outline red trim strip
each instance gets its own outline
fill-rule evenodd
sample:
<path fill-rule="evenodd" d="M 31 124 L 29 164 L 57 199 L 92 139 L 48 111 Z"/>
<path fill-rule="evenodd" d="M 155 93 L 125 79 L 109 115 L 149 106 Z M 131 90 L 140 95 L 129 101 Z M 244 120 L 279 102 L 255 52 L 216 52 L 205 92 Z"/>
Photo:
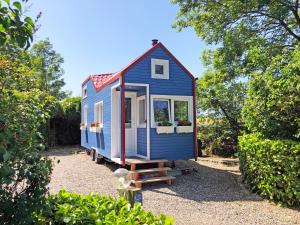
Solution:
<path fill-rule="evenodd" d="M 121 152 L 122 157 L 121 158 L 122 162 L 122 166 L 125 166 L 125 157 L 126 159 L 125 152 L 125 78 L 123 75 L 121 78 L 121 112 Z"/>
<path fill-rule="evenodd" d="M 160 47 L 177 63 L 183 70 L 186 73 L 190 76 L 193 81 L 194 79 L 194 77 L 191 72 L 189 72 L 171 52 L 160 42 L 159 43 L 155 45 L 139 57 L 137 58 L 127 66 L 125 68 L 118 72 L 113 75 L 112 74 L 112 78 L 108 80 L 105 84 L 103 84 L 100 88 L 96 89 L 96 92 L 98 92 L 105 87 L 113 82 L 121 76 L 122 76 L 129 70 L 134 66 L 141 61 L 152 52 L 159 47 Z M 90 81 L 90 75 L 89 77 L 85 79 L 86 80 L 82 83 L 82 87 L 89 79 Z"/>
<path fill-rule="evenodd" d="M 193 79 L 193 115 L 194 131 L 194 155 L 195 161 L 197 161 L 198 155 L 197 137 L 197 131 L 196 114 L 196 79 Z"/>

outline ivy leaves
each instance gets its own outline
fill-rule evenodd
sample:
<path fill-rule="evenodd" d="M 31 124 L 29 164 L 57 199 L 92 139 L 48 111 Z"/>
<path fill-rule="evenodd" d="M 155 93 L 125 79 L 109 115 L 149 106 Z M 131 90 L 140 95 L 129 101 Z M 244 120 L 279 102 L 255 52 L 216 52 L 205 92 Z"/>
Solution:
<path fill-rule="evenodd" d="M 29 17 L 23 16 L 23 11 L 22 2 L 18 1 L 11 2 L 10 0 L 0 0 L 0 47 L 6 43 L 10 43 L 15 45 L 21 48 L 29 48 L 30 44 L 33 40 L 33 34 L 35 30 L 35 24 L 33 20 Z"/>

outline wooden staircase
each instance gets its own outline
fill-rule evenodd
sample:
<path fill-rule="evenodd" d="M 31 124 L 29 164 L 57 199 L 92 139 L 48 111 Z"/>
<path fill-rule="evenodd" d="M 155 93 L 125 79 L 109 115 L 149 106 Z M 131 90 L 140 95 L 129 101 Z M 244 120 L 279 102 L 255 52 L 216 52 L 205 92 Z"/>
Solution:
<path fill-rule="evenodd" d="M 137 188 L 142 188 L 142 185 L 146 183 L 161 182 L 163 181 L 170 185 L 175 178 L 176 177 L 168 176 L 166 172 L 172 169 L 168 167 L 165 167 L 165 162 L 167 162 L 167 160 L 144 160 L 136 159 L 138 160 L 134 160 L 130 161 L 130 170 L 132 182 Z M 144 169 L 137 169 L 138 166 L 142 166 L 146 164 L 153 164 L 153 167 Z"/>

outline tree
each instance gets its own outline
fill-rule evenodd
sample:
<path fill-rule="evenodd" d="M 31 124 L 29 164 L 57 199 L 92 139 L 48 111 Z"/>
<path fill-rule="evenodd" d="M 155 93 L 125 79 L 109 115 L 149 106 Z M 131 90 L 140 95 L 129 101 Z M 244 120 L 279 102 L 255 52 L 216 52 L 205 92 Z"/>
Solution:
<path fill-rule="evenodd" d="M 258 132 L 269 138 L 289 139 L 300 140 L 300 64 L 299 60 L 300 56 L 300 50 L 298 46 L 294 51 L 288 52 L 285 54 L 273 57 L 270 65 L 265 72 L 253 74 L 250 82 L 246 100 L 243 110 L 243 117 L 246 125 L 251 132 Z"/>
<path fill-rule="evenodd" d="M 231 137 L 236 145 L 237 144 L 237 140 L 243 127 L 241 115 L 241 111 L 244 104 L 245 94 L 246 90 L 246 86 L 245 82 L 236 80 L 224 81 L 224 76 L 217 71 L 209 70 L 204 73 L 204 74 L 199 80 L 197 85 L 198 101 L 199 111 L 206 112 L 209 116 L 223 120 L 229 127 Z"/>
<path fill-rule="evenodd" d="M 0 46 L 1 46 L 7 43 L 13 44 L 22 48 L 28 48 L 33 39 L 33 34 L 36 29 L 34 21 L 29 17 L 23 16 L 23 7 L 20 1 L 15 1 L 11 2 L 10 0 L 0 0 Z M 27 2 L 27 0 L 23 0 L 22 2 Z M 37 17 L 37 20 L 40 16 L 40 13 Z"/>
<path fill-rule="evenodd" d="M 53 46 L 48 39 L 36 43 L 32 46 L 30 50 L 30 54 L 32 57 L 32 64 L 34 68 L 36 75 L 39 79 L 39 84 L 42 90 L 46 91 L 59 100 L 61 100 L 68 96 L 68 92 L 62 91 L 62 88 L 65 84 L 64 80 L 62 77 L 64 73 L 62 66 L 62 64 L 64 61 L 63 57 L 53 49 Z"/>
<path fill-rule="evenodd" d="M 43 153 L 42 137 L 40 130 L 49 114 L 53 104 L 54 99 L 46 93 L 42 92 L 38 86 L 38 82 L 30 63 L 30 56 L 22 48 L 28 48 L 31 42 L 35 26 L 31 18 L 23 16 L 21 3 L 17 1 L 11 3 L 9 0 L 1 1 L 0 2 L 0 45 L 1 49 L 0 54 L 0 216 L 1 224 L 33 224 L 33 212 L 39 210 L 44 206 L 51 169 L 51 162 Z"/>
<path fill-rule="evenodd" d="M 53 97 L 39 90 L 36 86 L 36 81 L 33 70 L 24 63 L 23 58 L 16 58 L 16 56 L 26 54 L 26 52 L 14 51 L 10 49 L 15 47 L 10 47 L 5 51 L 2 49 L 0 56 L 0 156 L 0 217 L 3 224 L 31 224 L 33 219 L 32 212 L 38 210 L 43 206 L 47 189 L 47 185 L 50 179 L 49 174 L 51 170 L 51 161 L 43 155 L 44 146 L 42 145 L 43 139 L 40 130 L 45 124 L 46 120 L 50 112 L 54 101 Z"/>
<path fill-rule="evenodd" d="M 225 0 L 213 0 L 209 1 L 203 0 L 194 1 L 190 0 L 173 0 L 172 2 L 179 5 L 180 9 L 174 26 L 180 29 L 185 27 L 192 26 L 200 37 L 210 43 L 230 43 L 234 40 L 241 39 L 238 43 L 241 43 L 241 49 L 247 49 L 248 43 L 255 42 L 259 38 L 267 41 L 269 45 L 281 47 L 294 47 L 300 40 L 300 23 L 299 10 L 300 8 L 298 0 L 276 0 L 272 1 L 266 0 L 249 0 L 245 1 Z"/>
<path fill-rule="evenodd" d="M 260 88 L 263 90 L 263 81 L 271 70 L 276 68 L 276 65 L 270 67 L 274 62 L 273 58 L 284 54 L 288 59 L 288 55 L 296 49 L 300 42 L 300 33 L 299 0 L 289 0 L 285 1 L 279 0 L 270 1 L 266 0 L 250 0 L 246 1 L 222 0 L 215 0 L 209 1 L 203 0 L 193 1 L 173 0 L 173 3 L 178 4 L 180 8 L 174 27 L 181 29 L 191 26 L 199 36 L 209 44 L 218 44 L 214 51 L 211 50 L 204 53 L 203 59 L 209 70 L 200 81 L 201 90 L 204 94 L 200 93 L 200 99 L 204 98 L 201 104 L 207 109 L 223 111 L 226 114 L 222 107 L 224 103 L 220 104 L 215 104 L 220 102 L 219 98 L 215 100 L 215 88 L 220 89 L 220 93 L 224 96 L 218 96 L 224 100 L 229 97 L 225 93 L 232 94 L 221 89 L 234 84 L 235 88 L 231 87 L 233 93 L 232 97 L 236 96 L 240 101 L 245 95 L 246 87 L 241 84 L 250 81 L 251 89 L 255 87 L 257 92 Z M 255 107 L 248 107 L 248 111 L 249 115 L 256 116 Z M 206 80 L 209 75 L 209 80 L 213 81 L 213 85 L 207 85 Z M 235 115 L 240 114 L 241 110 L 237 110 Z M 226 116 L 229 123 L 230 121 L 230 116 Z M 252 105 L 259 104 L 255 101 Z M 243 105 L 239 105 L 239 109 L 241 109 Z M 279 69 L 279 73 L 284 72 Z M 243 104 L 243 100 L 238 102 Z M 249 112 L 252 108 L 253 113 Z M 250 90 L 247 94 L 251 94 Z M 249 104 L 249 96 L 247 104 Z"/>

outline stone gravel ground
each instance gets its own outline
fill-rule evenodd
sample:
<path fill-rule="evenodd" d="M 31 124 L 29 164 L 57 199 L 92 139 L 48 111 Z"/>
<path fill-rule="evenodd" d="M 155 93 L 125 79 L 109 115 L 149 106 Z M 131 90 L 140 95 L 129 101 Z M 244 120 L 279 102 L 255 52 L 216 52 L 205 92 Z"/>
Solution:
<path fill-rule="evenodd" d="M 283 208 L 260 198 L 259 196 L 249 193 L 240 182 L 240 174 L 237 165 L 225 165 L 222 163 L 215 163 L 214 160 L 201 160 L 197 162 L 191 161 L 182 161 L 176 162 L 176 166 L 194 168 L 191 174 L 179 176 L 170 187 L 163 183 L 151 184 L 145 185 L 143 189 L 143 209 L 150 210 L 156 214 L 161 213 L 172 215 L 175 219 L 177 224 L 189 225 L 190 224 L 214 224 L 228 224 L 232 225 L 239 224 L 256 224 L 273 225 L 300 224 L 300 211 L 296 209 Z M 68 191 L 86 194 L 91 192 L 118 197 L 115 190 L 116 184 L 112 172 L 119 167 L 111 163 L 97 164 L 88 156 L 77 147 L 66 147 L 62 148 L 53 149 L 49 152 L 49 156 L 54 160 L 54 168 L 51 181 L 49 185 L 50 193 L 56 193 L 63 188 Z"/>

